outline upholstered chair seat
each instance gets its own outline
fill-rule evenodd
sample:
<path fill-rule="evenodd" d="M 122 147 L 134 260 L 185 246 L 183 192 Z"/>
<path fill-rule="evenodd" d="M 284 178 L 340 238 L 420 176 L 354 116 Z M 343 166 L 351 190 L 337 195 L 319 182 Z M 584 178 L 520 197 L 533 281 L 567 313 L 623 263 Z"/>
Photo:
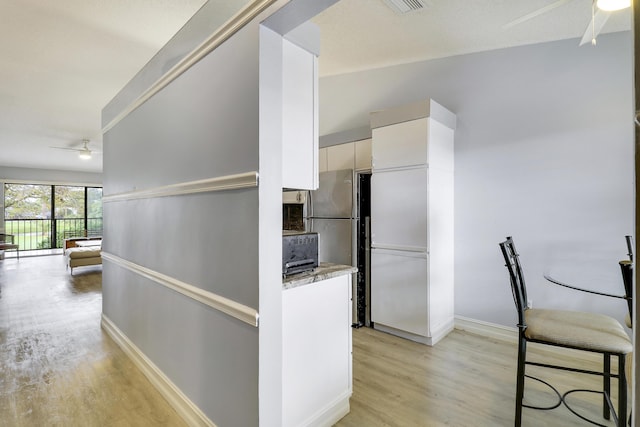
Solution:
<path fill-rule="evenodd" d="M 540 341 L 578 349 L 609 353 L 627 354 L 631 352 L 633 348 L 631 340 L 619 322 L 611 317 L 595 313 L 545 309 L 526 309 L 525 316 L 527 327 L 524 332 L 527 339 L 531 341 Z"/>

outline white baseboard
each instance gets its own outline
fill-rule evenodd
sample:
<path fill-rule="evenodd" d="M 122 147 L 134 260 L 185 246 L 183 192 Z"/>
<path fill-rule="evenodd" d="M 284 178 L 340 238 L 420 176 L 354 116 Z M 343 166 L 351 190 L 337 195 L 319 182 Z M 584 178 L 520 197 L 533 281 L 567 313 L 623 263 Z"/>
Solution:
<path fill-rule="evenodd" d="M 173 383 L 117 326 L 106 316 L 102 314 L 101 326 L 105 331 L 118 345 L 133 362 L 143 373 L 152 384 L 176 411 L 181 418 L 190 426 L 216 427 L 214 423 Z"/>
<path fill-rule="evenodd" d="M 378 322 L 374 322 L 372 327 L 376 330 L 400 337 L 406 339 L 423 344 L 427 345 L 427 337 L 398 329 L 388 326 Z"/>
<path fill-rule="evenodd" d="M 484 336 L 490 338 L 502 340 L 517 343 L 518 339 L 518 332 L 517 328 L 500 325 L 461 316 L 455 316 L 455 329 L 461 330 L 478 335 Z"/>
<path fill-rule="evenodd" d="M 454 330 L 455 322 L 453 318 L 448 321 L 440 325 L 436 328 L 432 329 L 431 337 L 427 337 L 427 345 L 433 346 L 437 344 L 441 340 L 447 336 L 450 332 Z"/>
<path fill-rule="evenodd" d="M 347 391 L 337 398 L 323 409 L 314 414 L 301 424 L 301 426 L 308 427 L 331 427 L 350 412 L 350 407 L 349 400 L 351 395 L 351 391 Z"/>
<path fill-rule="evenodd" d="M 433 346 L 445 337 L 454 329 L 454 319 L 450 320 L 452 321 L 441 324 L 432 334 L 432 336 L 425 336 L 401 330 L 379 323 L 374 322 L 373 327 L 374 329 L 416 342 L 430 346 Z"/>

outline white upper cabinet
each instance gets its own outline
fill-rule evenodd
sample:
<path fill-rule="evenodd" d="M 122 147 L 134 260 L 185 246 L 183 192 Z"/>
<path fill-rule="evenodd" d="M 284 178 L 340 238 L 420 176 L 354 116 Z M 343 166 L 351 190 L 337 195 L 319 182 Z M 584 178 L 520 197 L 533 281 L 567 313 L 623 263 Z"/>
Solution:
<path fill-rule="evenodd" d="M 283 133 L 282 154 L 283 160 L 282 187 L 287 188 L 315 190 L 318 186 L 319 156 L 318 150 L 317 65 L 317 56 L 310 52 L 283 38 Z"/>
<path fill-rule="evenodd" d="M 355 170 L 367 170 L 371 169 L 372 145 L 372 140 L 371 138 L 355 142 Z"/>
<path fill-rule="evenodd" d="M 385 169 L 410 166 L 427 165 L 427 157 L 428 121 L 424 119 L 418 119 L 373 129 L 373 138 L 375 142 L 373 149 L 373 169 Z"/>
<path fill-rule="evenodd" d="M 372 138 L 352 142 L 344 143 L 323 148 L 319 150 L 319 172 L 331 171 L 347 169 L 362 170 L 371 170 L 371 162 Z"/>
<path fill-rule="evenodd" d="M 354 144 L 353 142 L 327 147 L 327 163 L 329 172 L 330 171 L 348 169 L 354 169 L 355 159 Z"/>

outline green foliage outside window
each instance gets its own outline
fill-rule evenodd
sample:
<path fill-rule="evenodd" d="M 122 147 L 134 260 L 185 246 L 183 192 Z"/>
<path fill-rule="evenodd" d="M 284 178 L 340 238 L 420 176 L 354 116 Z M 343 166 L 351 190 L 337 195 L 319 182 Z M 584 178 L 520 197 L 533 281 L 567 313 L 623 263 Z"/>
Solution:
<path fill-rule="evenodd" d="M 54 218 L 56 234 L 53 240 L 53 247 L 61 247 L 64 238 L 84 235 L 86 229 L 92 235 L 100 235 L 102 231 L 102 188 L 70 186 L 60 186 L 21 184 L 5 184 L 4 189 L 5 223 L 5 232 L 13 235 L 21 250 L 42 249 L 52 248 L 52 230 L 54 225 L 52 219 L 52 206 L 55 206 Z M 87 216 L 85 224 L 85 190 L 87 204 L 86 208 Z M 52 201 L 52 188 L 54 193 Z"/>

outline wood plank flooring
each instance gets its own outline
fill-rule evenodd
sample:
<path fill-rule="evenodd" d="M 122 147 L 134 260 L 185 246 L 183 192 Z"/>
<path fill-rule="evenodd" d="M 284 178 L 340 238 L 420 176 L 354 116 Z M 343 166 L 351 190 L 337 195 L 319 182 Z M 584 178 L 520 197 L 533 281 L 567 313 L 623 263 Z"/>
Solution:
<path fill-rule="evenodd" d="M 354 391 L 351 401 L 351 412 L 335 425 L 339 427 L 390 426 L 404 427 L 409 426 L 463 426 L 513 426 L 515 397 L 515 380 L 517 349 L 515 344 L 455 330 L 433 348 L 367 328 L 353 330 Z M 539 368 L 528 368 L 528 372 L 553 384 L 561 393 L 574 388 L 599 389 L 601 380 L 595 377 Z M 562 406 L 552 411 L 540 411 L 524 408 L 523 426 L 580 426 L 591 425 L 572 414 Z M 568 398 L 573 408 L 583 415 L 607 426 L 614 424 L 601 418 L 601 395 L 581 393 Z M 554 401 L 548 389 L 533 381 L 527 380 L 525 398 L 529 404 L 544 406 Z M 554 361 L 575 366 L 574 354 L 549 357 L 548 353 L 530 344 L 530 355 L 538 361 Z M 579 362 L 582 369 L 599 368 L 587 358 Z M 612 389 L 618 384 L 612 381 Z"/>
<path fill-rule="evenodd" d="M 185 426 L 184 422 L 119 348 L 100 328 L 101 302 L 101 266 L 76 268 L 72 277 L 66 272 L 62 256 L 53 256 L 0 260 L 0 426 L 14 427 L 35 426 Z"/>
<path fill-rule="evenodd" d="M 0 426 L 181 426 L 185 424 L 118 347 L 100 328 L 101 300 L 101 266 L 78 268 L 71 277 L 65 269 L 62 255 L 0 260 Z M 516 344 L 456 331 L 432 348 L 366 328 L 353 330 L 354 386 L 350 413 L 338 423 L 337 427 L 416 426 L 434 426 L 488 427 L 513 425 Z M 551 411 L 524 410 L 524 426 L 588 426 L 562 407 Z M 583 376 L 539 370 L 541 378 L 549 380 L 563 392 L 573 387 L 599 388 L 598 380 Z M 576 409 L 600 421 L 600 396 L 580 394 L 570 398 Z M 549 402 L 547 389 L 529 380 L 526 397 L 531 402 Z M 548 357 L 537 351 L 540 359 Z"/>

